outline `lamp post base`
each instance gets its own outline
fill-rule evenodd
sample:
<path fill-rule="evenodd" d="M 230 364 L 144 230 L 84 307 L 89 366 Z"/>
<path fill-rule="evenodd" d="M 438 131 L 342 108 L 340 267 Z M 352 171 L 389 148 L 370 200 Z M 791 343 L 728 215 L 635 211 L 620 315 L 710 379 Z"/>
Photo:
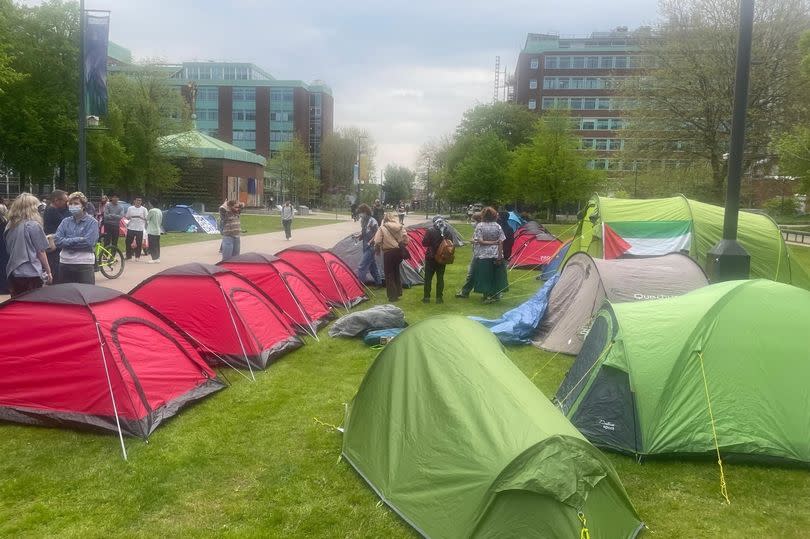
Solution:
<path fill-rule="evenodd" d="M 706 268 L 706 273 L 709 280 L 712 283 L 734 280 L 741 280 L 748 279 L 750 275 L 750 256 L 740 244 L 735 240 L 731 240 L 723 239 L 707 253 Z"/>

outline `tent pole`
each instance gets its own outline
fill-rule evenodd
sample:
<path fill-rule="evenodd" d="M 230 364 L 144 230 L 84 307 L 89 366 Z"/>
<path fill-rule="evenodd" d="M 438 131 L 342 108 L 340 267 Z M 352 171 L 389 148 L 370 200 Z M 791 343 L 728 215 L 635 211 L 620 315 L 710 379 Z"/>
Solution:
<path fill-rule="evenodd" d="M 241 348 L 252 379 L 255 383 L 255 376 L 244 345 L 233 315 L 232 310 L 233 307 L 227 296 L 222 288 L 221 284 L 217 280 L 217 284 L 222 294 L 226 304 L 232 324 Z"/>
<path fill-rule="evenodd" d="M 96 322 L 96 326 L 98 341 L 100 346 L 102 357 L 102 361 L 104 365 L 105 373 L 111 398 L 113 409 L 119 436 L 120 443 L 124 460 L 128 460 L 127 454 L 124 441 L 115 399 L 108 368 L 104 347 L 103 340 L 98 322 Z"/>
<path fill-rule="evenodd" d="M 300 313 L 307 322 L 307 326 L 309 327 L 311 333 L 308 333 L 319 343 L 319 337 L 317 336 L 317 332 L 314 327 L 311 318 L 304 310 L 300 302 L 293 292 L 291 288 L 285 279 L 279 274 L 279 278 L 280 277 L 290 295 L 293 299 Z"/>

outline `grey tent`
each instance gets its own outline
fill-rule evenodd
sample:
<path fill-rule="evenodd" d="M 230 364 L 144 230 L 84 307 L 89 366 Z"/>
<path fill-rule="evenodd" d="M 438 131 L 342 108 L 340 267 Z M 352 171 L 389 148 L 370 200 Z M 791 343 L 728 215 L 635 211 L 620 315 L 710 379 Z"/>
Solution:
<path fill-rule="evenodd" d="M 447 228 L 453 240 L 454 245 L 458 247 L 465 245 L 464 239 L 458 231 L 447 221 Z M 426 221 L 424 222 L 408 226 L 406 230 L 411 230 L 419 228 L 428 229 L 433 227 L 432 221 Z"/>
<path fill-rule="evenodd" d="M 563 268 L 560 278 L 550 295 L 547 311 L 538 329 L 534 344 L 545 350 L 575 355 L 579 352 L 590 328 L 591 320 L 606 299 L 614 303 L 630 302 L 678 296 L 709 284 L 707 278 L 698 264 L 686 255 L 675 253 L 659 257 L 602 260 L 593 258 L 585 253 L 577 253 L 571 256 Z"/>
<path fill-rule="evenodd" d="M 358 268 L 362 258 L 362 247 L 359 241 L 350 235 L 341 240 L 330 249 L 332 253 L 339 257 L 345 264 L 355 272 Z M 410 287 L 423 284 L 423 279 L 422 274 L 418 271 L 409 263 L 403 262 L 400 266 L 400 274 L 403 286 L 407 288 Z M 383 264 L 382 253 L 376 255 L 376 261 L 381 274 L 383 273 Z M 370 275 L 366 275 L 367 284 L 371 282 Z"/>

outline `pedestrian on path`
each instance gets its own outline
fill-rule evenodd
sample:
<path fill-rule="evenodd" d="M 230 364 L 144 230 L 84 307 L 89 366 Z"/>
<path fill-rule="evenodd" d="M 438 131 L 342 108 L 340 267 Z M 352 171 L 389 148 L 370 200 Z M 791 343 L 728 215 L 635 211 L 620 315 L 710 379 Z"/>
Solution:
<path fill-rule="evenodd" d="M 226 211 L 224 212 L 222 224 L 222 260 L 224 261 L 240 254 L 241 220 L 240 222 L 241 205 L 235 200 L 228 200 L 226 203 Z"/>
<path fill-rule="evenodd" d="M 364 283 L 367 275 L 370 272 L 375 285 L 379 287 L 382 286 L 382 277 L 376 262 L 374 243 L 374 239 L 377 233 L 379 226 L 377 222 L 371 215 L 371 210 L 367 204 L 362 204 L 357 208 L 357 212 L 360 218 L 361 228 L 360 234 L 353 237 L 361 242 L 362 252 L 362 257 L 359 265 L 357 269 L 357 276 L 361 283 Z"/>
<path fill-rule="evenodd" d="M 404 203 L 400 200 L 397 211 L 400 224 L 404 225 L 404 221 L 406 216 L 406 209 Z"/>
<path fill-rule="evenodd" d="M 126 226 L 127 230 L 125 244 L 126 259 L 129 260 L 133 257 L 133 249 L 132 244 L 135 243 L 134 253 L 135 260 L 139 260 L 142 252 L 143 237 L 146 226 L 147 213 L 147 209 L 142 206 L 142 197 L 135 197 L 133 204 L 127 210 L 125 216 L 128 221 Z"/>
<path fill-rule="evenodd" d="M 41 288 L 44 282 L 51 284 L 53 280 L 46 252 L 49 246 L 42 224 L 42 218 L 39 212 L 39 200 L 33 195 L 26 193 L 22 193 L 12 203 L 7 215 L 8 221 L 4 235 L 4 239 L 8 256 L 8 262 L 3 269 L 8 281 L 9 293 L 14 297 L 30 290 Z"/>
<path fill-rule="evenodd" d="M 285 232 L 286 239 L 288 242 L 291 238 L 291 227 L 293 219 L 293 209 L 289 201 L 286 201 L 282 208 L 281 213 L 282 224 Z"/>
<path fill-rule="evenodd" d="M 408 237 L 403 226 L 399 224 L 393 212 L 384 214 L 384 223 L 379 227 L 374 240 L 375 248 L 382 251 L 387 295 L 389 302 L 397 302 L 402 295 L 402 287 L 400 271 L 400 265 L 402 261 L 402 247 L 408 243 Z"/>
<path fill-rule="evenodd" d="M 95 284 L 95 276 L 94 271 L 95 259 L 94 248 L 99 236 L 99 229 L 97 221 L 85 212 L 87 200 L 84 194 L 80 192 L 74 192 L 69 195 L 68 202 L 68 209 L 71 216 L 64 219 L 58 228 L 54 236 L 55 245 L 62 249 L 60 256 L 60 268 L 59 283 L 72 283 Z"/>
<path fill-rule="evenodd" d="M 158 208 L 154 207 L 151 203 L 146 203 L 149 208 L 147 215 L 146 226 L 149 254 L 151 258 L 147 263 L 155 264 L 160 262 L 160 246 L 162 219 L 162 211 Z"/>
<path fill-rule="evenodd" d="M 508 289 L 508 284 L 503 254 L 503 243 L 506 238 L 501 226 L 496 222 L 498 215 L 497 211 L 491 207 L 487 207 L 482 212 L 482 222 L 476 225 L 473 237 L 476 260 L 473 271 L 474 291 L 482 293 L 484 303 L 491 303 L 499 300 L 502 292 Z"/>
<path fill-rule="evenodd" d="M 447 224 L 445 220 L 442 216 L 437 215 L 433 219 L 433 227 L 428 229 L 422 240 L 422 245 L 426 247 L 426 252 L 424 268 L 424 286 L 423 303 L 429 303 L 430 301 L 433 276 L 436 275 L 436 304 L 443 304 L 444 277 L 446 265 L 436 260 L 436 254 L 441 243 L 447 235 Z"/>
<path fill-rule="evenodd" d="M 103 214 L 104 238 L 104 245 L 108 246 L 112 245 L 117 247 L 118 242 L 120 221 L 124 216 L 124 211 L 123 206 L 119 204 L 119 196 L 115 193 L 110 193 L 108 202 L 105 204 Z"/>
<path fill-rule="evenodd" d="M 372 209 L 372 216 L 377 222 L 381 227 L 384 222 L 385 210 L 379 199 L 375 199 Z"/>

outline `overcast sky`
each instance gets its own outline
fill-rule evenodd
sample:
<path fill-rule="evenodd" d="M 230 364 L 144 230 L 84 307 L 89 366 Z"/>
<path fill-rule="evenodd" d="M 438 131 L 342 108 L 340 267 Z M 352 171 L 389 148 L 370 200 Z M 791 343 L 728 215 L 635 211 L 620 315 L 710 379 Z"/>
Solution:
<path fill-rule="evenodd" d="M 581 35 L 622 26 L 636 27 L 656 21 L 656 0 L 579 1 L 523 0 L 387 0 L 320 1 L 218 0 L 85 0 L 86 8 L 111 10 L 110 39 L 131 50 L 136 59 L 158 58 L 170 62 L 194 60 L 245 61 L 255 63 L 279 79 L 324 80 L 332 89 L 335 101 L 335 127 L 354 126 L 368 129 L 378 145 L 377 170 L 389 163 L 413 166 L 421 143 L 453 131 L 463 112 L 477 103 L 491 102 L 493 93 L 495 55 L 501 56 L 501 67 L 512 71 L 528 32 L 552 32 Z"/>

